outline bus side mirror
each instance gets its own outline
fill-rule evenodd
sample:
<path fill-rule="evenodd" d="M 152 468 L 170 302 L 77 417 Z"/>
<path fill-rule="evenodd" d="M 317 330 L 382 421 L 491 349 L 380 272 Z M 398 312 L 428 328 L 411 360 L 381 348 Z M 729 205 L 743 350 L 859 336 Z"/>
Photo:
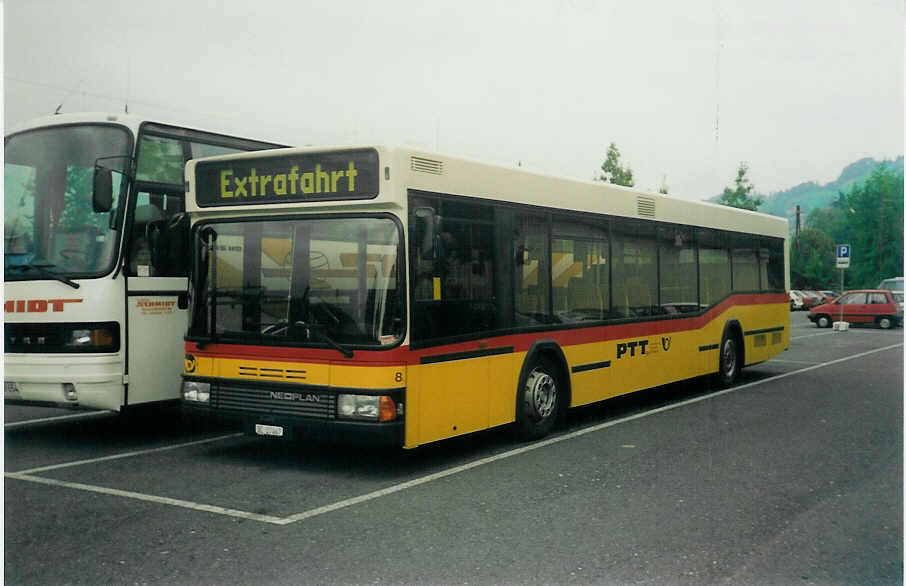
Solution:
<path fill-rule="evenodd" d="M 437 216 L 432 208 L 422 207 L 414 210 L 417 223 L 421 228 L 422 235 L 421 242 L 421 256 L 422 260 L 436 260 L 439 253 L 436 238 L 441 218 Z"/>
<path fill-rule="evenodd" d="M 93 196 L 92 200 L 93 210 L 96 213 L 105 213 L 110 211 L 112 207 L 112 197 L 113 185 L 112 172 L 110 169 L 95 165 L 93 179 Z"/>
<path fill-rule="evenodd" d="M 94 213 L 105 213 L 111 211 L 113 206 L 114 172 L 120 177 L 130 181 L 135 179 L 128 170 L 132 157 L 119 155 L 103 157 L 96 158 L 94 165 L 92 205 Z M 112 159 L 125 159 L 126 163 L 123 168 L 111 169 L 100 162 Z M 119 185 L 118 192 L 122 188 L 122 184 Z M 112 226 L 113 218 L 111 218 L 111 228 Z"/>

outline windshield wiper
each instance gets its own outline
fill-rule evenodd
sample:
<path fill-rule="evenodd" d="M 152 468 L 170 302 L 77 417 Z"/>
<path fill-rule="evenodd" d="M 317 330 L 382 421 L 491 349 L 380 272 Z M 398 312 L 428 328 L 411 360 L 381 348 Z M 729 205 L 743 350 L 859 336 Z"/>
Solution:
<path fill-rule="evenodd" d="M 63 283 L 75 289 L 80 288 L 80 284 L 73 281 L 64 276 L 60 275 L 49 270 L 57 265 L 50 263 L 23 263 L 8 268 L 12 269 L 19 268 L 33 270 L 45 276 Z"/>
<path fill-rule="evenodd" d="M 332 348 L 342 353 L 345 358 L 352 358 L 354 355 L 353 351 L 340 345 L 321 329 L 325 326 L 322 324 L 309 324 L 303 321 L 296 321 L 294 325 L 303 327 L 306 331 L 306 333 L 309 337 L 313 331 L 317 335 Z"/>

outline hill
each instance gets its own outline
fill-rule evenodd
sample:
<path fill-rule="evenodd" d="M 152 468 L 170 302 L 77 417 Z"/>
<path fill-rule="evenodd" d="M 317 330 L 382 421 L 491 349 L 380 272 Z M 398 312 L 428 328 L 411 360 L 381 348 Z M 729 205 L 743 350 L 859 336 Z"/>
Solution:
<path fill-rule="evenodd" d="M 823 185 L 813 181 L 802 183 L 788 189 L 767 195 L 756 194 L 766 200 L 758 211 L 776 216 L 789 218 L 791 231 L 795 226 L 795 206 L 800 204 L 803 225 L 809 212 L 814 209 L 831 206 L 840 191 L 848 191 L 853 184 L 865 181 L 878 165 L 885 164 L 895 172 L 904 174 L 904 157 L 900 156 L 895 161 L 880 161 L 870 158 L 864 158 L 847 165 L 836 180 Z M 716 201 L 720 196 L 716 196 L 707 201 Z"/>

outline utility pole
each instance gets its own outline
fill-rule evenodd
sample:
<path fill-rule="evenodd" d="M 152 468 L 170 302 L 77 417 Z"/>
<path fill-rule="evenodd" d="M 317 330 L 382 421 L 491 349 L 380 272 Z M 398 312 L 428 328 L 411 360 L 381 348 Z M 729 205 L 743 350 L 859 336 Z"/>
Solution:
<path fill-rule="evenodd" d="M 796 248 L 798 252 L 799 246 L 799 241 L 801 221 L 801 214 L 800 205 L 798 204 L 796 205 L 795 220 L 795 228 Z"/>
<path fill-rule="evenodd" d="M 877 278 L 883 279 L 884 277 L 881 272 L 883 249 L 883 228 L 884 224 L 883 217 L 883 190 L 881 190 L 879 194 L 879 219 L 878 240 L 877 263 Z"/>

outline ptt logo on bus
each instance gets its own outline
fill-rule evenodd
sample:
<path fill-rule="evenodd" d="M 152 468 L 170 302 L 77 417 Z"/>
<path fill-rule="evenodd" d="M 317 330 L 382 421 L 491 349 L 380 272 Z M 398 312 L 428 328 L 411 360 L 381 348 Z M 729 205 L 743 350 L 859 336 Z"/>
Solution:
<path fill-rule="evenodd" d="M 648 340 L 638 340 L 634 341 L 617 343 L 616 355 L 617 359 L 621 359 L 628 351 L 630 357 L 636 356 L 636 351 L 638 350 L 640 355 L 645 355 L 648 343 Z"/>
<path fill-rule="evenodd" d="M 617 359 L 621 359 L 628 353 L 630 357 L 648 355 L 658 352 L 662 348 L 665 353 L 671 348 L 672 340 L 668 335 L 660 338 L 660 349 L 656 340 L 649 349 L 649 340 L 637 340 L 617 343 L 616 354 Z"/>
<path fill-rule="evenodd" d="M 6 313 L 42 313 L 50 311 L 55 312 L 63 312 L 66 304 L 71 303 L 81 303 L 84 299 L 31 299 L 27 300 L 5 300 L 4 309 Z"/>

